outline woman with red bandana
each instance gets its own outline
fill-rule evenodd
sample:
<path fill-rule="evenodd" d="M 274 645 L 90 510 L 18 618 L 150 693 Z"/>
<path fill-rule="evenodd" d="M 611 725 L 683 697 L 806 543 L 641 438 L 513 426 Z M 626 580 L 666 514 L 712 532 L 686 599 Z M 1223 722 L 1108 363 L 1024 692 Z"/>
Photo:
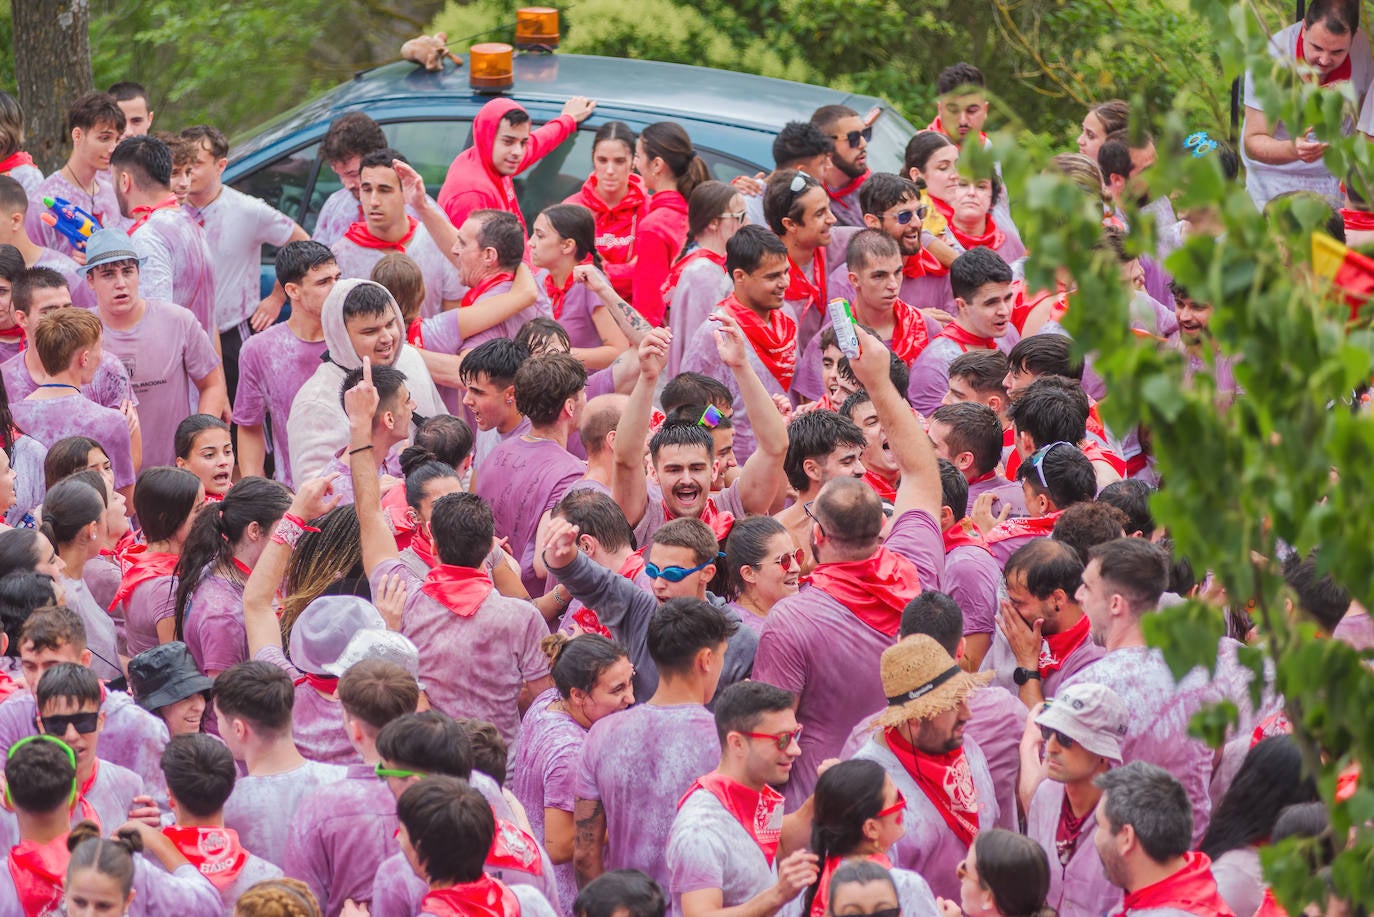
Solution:
<path fill-rule="evenodd" d="M 744 199 L 732 186 L 716 181 L 706 181 L 693 190 L 688 203 L 688 244 L 672 266 L 663 287 L 663 298 L 668 307 L 668 322 L 673 335 L 666 373 L 670 378 L 678 375 L 687 345 L 712 309 L 730 294 L 734 285 L 724 269 L 726 245 L 747 219 Z"/>
<path fill-rule="evenodd" d="M 615 322 L 609 309 L 587 284 L 574 275 L 574 267 L 590 260 L 595 268 L 601 266 L 595 246 L 596 228 L 592 211 L 578 204 L 558 204 L 545 209 L 535 220 L 529 242 L 530 263 L 537 269 L 536 278 L 549 302 L 553 318 L 567 331 L 571 354 L 581 362 L 589 372 L 605 369 L 628 347 L 628 340 Z"/>
<path fill-rule="evenodd" d="M 977 180 L 960 177 L 957 182 L 949 225 L 950 231 L 964 251 L 981 246 L 992 249 L 1011 265 L 1026 254 L 1026 248 L 1015 232 L 1009 233 L 997 223 L 993 211 L 1003 193 L 1002 182 L 993 174 Z"/>
<path fill-rule="evenodd" d="M 639 224 L 647 214 L 649 200 L 642 178 L 633 172 L 637 137 L 629 126 L 619 121 L 609 121 L 596 131 L 592 153 L 593 170 L 579 191 L 566 199 L 564 204 L 579 204 L 589 209 L 595 217 L 595 245 L 609 280 L 618 295 L 628 300 L 632 295 L 635 264 L 635 238 Z"/>
<path fill-rule="evenodd" d="M 961 176 L 958 169 L 959 147 L 943 133 L 925 131 L 914 136 L 907 146 L 905 160 L 909 176 L 923 188 L 933 210 L 926 218 L 926 229 L 944 237 L 959 253 L 981 245 L 1003 254 L 1003 247 L 1015 257 L 1003 257 L 1009 264 L 1025 252 L 1002 199 L 1000 178 L 992 177 L 971 183 Z M 977 196 L 975 200 L 987 199 L 986 207 L 980 211 L 970 204 L 961 217 L 956 220 L 956 208 L 970 183 Z"/>
<path fill-rule="evenodd" d="M 653 326 L 663 326 L 666 309 L 662 288 L 674 260 L 687 241 L 688 229 L 687 200 L 698 185 L 710 178 L 706 163 L 694 150 L 688 133 L 675 122 L 658 122 L 645 128 L 636 142 L 635 166 L 651 196 L 646 217 L 640 224 L 636 237 L 636 262 L 631 302 L 636 310 Z"/>

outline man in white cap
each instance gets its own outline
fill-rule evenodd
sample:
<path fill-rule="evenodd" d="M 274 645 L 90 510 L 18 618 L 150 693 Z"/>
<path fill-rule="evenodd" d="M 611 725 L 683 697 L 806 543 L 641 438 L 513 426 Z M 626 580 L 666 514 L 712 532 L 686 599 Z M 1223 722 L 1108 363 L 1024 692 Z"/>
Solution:
<path fill-rule="evenodd" d="M 1110 910 L 1120 901 L 1121 891 L 1106 878 L 1091 838 L 1096 825 L 1094 816 L 1103 792 L 1094 779 L 1123 761 L 1122 745 L 1131 716 L 1123 700 L 1113 690 L 1100 684 L 1082 683 L 1066 687 L 1036 716 L 1023 741 L 1022 781 L 1039 780 L 1027 807 L 1026 834 L 1043 846 L 1050 864 L 1050 890 L 1046 902 L 1064 917 L 1095 917 Z"/>
<path fill-rule="evenodd" d="M 889 706 L 876 718 L 877 732 L 853 757 L 875 761 L 883 767 L 906 801 L 905 834 L 891 849 L 892 865 L 921 873 L 938 897 L 957 899 L 960 883 L 956 870 L 979 831 L 995 827 L 999 813 L 995 789 L 984 755 L 974 744 L 964 745 L 964 729 L 971 717 L 967 697 L 991 678 L 990 673 L 968 674 L 933 637 L 917 633 L 888 648 L 881 657 L 881 681 Z"/>

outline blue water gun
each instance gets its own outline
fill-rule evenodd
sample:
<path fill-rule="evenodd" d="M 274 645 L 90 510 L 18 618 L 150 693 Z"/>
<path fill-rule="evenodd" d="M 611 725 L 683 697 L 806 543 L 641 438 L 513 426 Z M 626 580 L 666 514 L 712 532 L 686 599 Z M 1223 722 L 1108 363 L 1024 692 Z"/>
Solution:
<path fill-rule="evenodd" d="M 40 220 L 45 224 L 55 229 L 70 241 L 74 248 L 81 251 L 85 250 L 86 242 L 92 233 L 101 229 L 101 225 L 95 217 L 77 206 L 63 199 L 45 196 L 42 200 L 49 212 L 40 215 Z"/>

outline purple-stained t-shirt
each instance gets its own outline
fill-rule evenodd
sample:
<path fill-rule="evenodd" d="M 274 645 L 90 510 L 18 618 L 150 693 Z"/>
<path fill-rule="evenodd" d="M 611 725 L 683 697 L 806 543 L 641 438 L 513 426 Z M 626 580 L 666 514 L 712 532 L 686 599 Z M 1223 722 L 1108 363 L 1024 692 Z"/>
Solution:
<path fill-rule="evenodd" d="M 421 326 L 423 350 L 454 355 L 474 348 L 490 340 L 504 337 L 513 339 L 521 326 L 531 319 L 542 315 L 549 316 L 548 308 L 537 299 L 534 303 L 504 321 L 464 339 L 459 327 L 459 309 L 449 310 L 425 319 Z M 440 393 L 450 412 L 457 416 L 468 416 L 462 413 L 461 390 L 447 386 L 440 386 Z M 510 292 L 513 283 L 506 281 L 495 284 L 475 301 Z"/>
<path fill-rule="evenodd" d="M 863 713 L 883 706 L 886 699 L 879 676 L 881 654 L 897 640 L 869 626 L 835 598 L 812 584 L 775 604 L 764 623 L 751 677 L 798 694 L 797 719 L 805 727 L 800 742 L 801 752 L 784 792 L 788 806 L 796 810 L 814 789 L 818 764 L 836 755 Z M 909 510 L 893 521 L 885 546 L 915 563 L 922 584 L 928 589 L 939 583 L 944 561 L 943 541 L 937 522 L 925 511 Z"/>
<path fill-rule="evenodd" d="M 1114 910 L 1122 899 L 1122 890 L 1106 878 L 1093 838 L 1095 819 L 1091 814 L 1087 818 L 1067 865 L 1060 859 L 1057 843 L 1057 831 L 1064 798 L 1064 784 L 1047 779 L 1039 784 L 1032 798 L 1026 817 L 1026 834 L 1038 843 L 1046 853 L 1050 868 L 1050 888 L 1046 903 L 1064 917 L 1099 917 Z"/>
<path fill-rule="evenodd" d="M 166 301 L 147 299 L 145 315 L 134 327 L 122 330 L 105 327 L 104 347 L 119 358 L 129 375 L 140 405 L 144 467 L 175 464 L 173 441 L 176 427 L 189 414 L 197 391 L 195 383 L 215 370 L 221 363 L 205 330 L 187 310 Z"/>
<path fill-rule="evenodd" d="M 907 801 L 905 817 L 905 833 L 888 852 L 893 865 L 920 873 L 936 896 L 954 899 L 958 896 L 960 883 L 956 873 L 957 864 L 967 856 L 968 848 L 954 832 L 924 792 L 888 748 L 879 744 L 876 737 L 859 749 L 854 758 L 876 761 L 882 766 Z M 985 831 L 997 827 L 999 820 L 999 804 L 995 794 L 996 789 L 985 758 L 975 741 L 966 736 L 962 747 L 972 775 L 972 790 L 976 797 L 979 831 Z"/>
<path fill-rule="evenodd" d="M 1048 699 L 1055 696 L 1066 679 L 1104 655 L 1105 649 L 1090 639 L 1086 639 L 1062 661 L 1060 667 L 1043 678 L 1041 685 L 1043 696 Z M 984 656 L 980 670 L 995 672 L 994 679 L 990 684 L 1000 686 L 1015 694 L 1018 690 L 1013 677 L 1018 664 L 1015 655 L 1006 639 L 999 631 L 995 629 L 988 652 Z M 1048 644 L 1042 641 L 1042 655 L 1048 653 Z"/>
<path fill-rule="evenodd" d="M 93 311 L 97 308 L 94 290 L 87 281 L 84 267 L 62 252 L 45 248 L 32 266 L 49 268 L 58 271 L 66 278 L 73 305 Z"/>
<path fill-rule="evenodd" d="M 241 895 L 260 882 L 282 877 L 284 873 L 279 867 L 259 857 L 249 850 L 247 859 L 237 877 L 220 892 L 220 898 L 227 911 L 227 917 L 233 917 L 235 905 Z"/>
<path fill-rule="evenodd" d="M 737 602 L 729 602 L 728 606 L 736 611 L 742 623 L 758 633 L 761 633 L 766 621 L 766 616 L 759 615 L 756 612 Z"/>
<path fill-rule="evenodd" d="M 705 889 L 720 889 L 725 908 L 742 905 L 774 884 L 773 870 L 759 845 L 742 825 L 711 792 L 698 789 L 685 798 L 675 816 L 665 854 L 669 877 L 665 890 L 670 893 L 674 910 L 682 915 L 681 899 L 684 894 Z"/>
<path fill-rule="evenodd" d="M 34 243 L 70 256 L 75 250 L 65 236 L 41 221 L 41 214 L 49 212 L 42 200 L 44 196 L 62 199 L 88 212 L 105 228 L 127 229 L 132 221 L 122 217 L 109 170 L 97 172 L 95 176 L 96 191 L 94 197 L 69 179 L 70 172 L 65 166 L 47 176 L 30 195 L 30 203 L 25 219 L 26 232 Z"/>
<path fill-rule="evenodd" d="M 339 450 L 318 476 L 337 475 L 332 485 L 332 492 L 339 497 L 339 504 L 351 504 L 356 501 L 352 481 L 346 446 Z M 403 480 L 399 457 L 406 443 L 398 443 L 389 451 L 377 473 L 379 477 L 388 476 Z"/>
<path fill-rule="evenodd" d="M 996 630 L 995 619 L 998 609 L 998 590 L 1001 583 L 1001 568 L 989 551 L 977 545 L 958 545 L 946 554 L 944 571 L 941 580 L 941 589 L 956 601 L 963 613 L 965 634 L 990 634 Z"/>
<path fill-rule="evenodd" d="M 213 675 L 249 658 L 243 608 L 243 585 L 207 570 L 188 601 L 183 627 L 185 643 L 202 672 Z"/>
<path fill-rule="evenodd" d="M 970 512 L 978 496 L 985 492 L 992 492 L 994 496 L 991 512 L 996 516 L 1000 516 L 1002 507 L 1008 504 L 1011 508 L 1009 518 L 1020 518 L 1028 515 L 1022 484 L 1018 482 L 1012 482 L 994 471 L 990 477 L 970 483 L 968 490 L 968 505 Z"/>
<path fill-rule="evenodd" d="M 282 774 L 240 776 L 224 808 L 225 825 L 237 831 L 242 844 L 257 855 L 280 867 L 285 867 L 290 835 L 301 801 L 315 790 L 342 781 L 347 773 L 346 767 L 310 761 Z M 380 785 L 373 774 L 372 783 Z"/>
<path fill-rule="evenodd" d="M 545 836 L 545 809 L 557 809 L 572 814 L 574 805 L 574 783 L 580 752 L 588 733 L 566 712 L 550 708 L 560 697 L 555 687 L 539 695 L 529 708 L 522 723 L 523 740 L 510 770 L 512 790 L 528 815 L 532 835 L 543 844 Z M 572 862 L 554 866 L 558 890 L 557 910 L 566 915 L 570 914 L 578 890 Z"/>
<path fill-rule="evenodd" d="M 121 569 L 111 556 L 102 554 L 92 558 L 82 567 L 82 579 L 99 608 L 107 610 L 121 582 L 122 574 Z M 110 615 L 115 622 L 117 642 L 121 652 L 125 654 L 126 640 L 122 612 L 117 619 L 111 611 Z"/>
<path fill-rule="evenodd" d="M 11 401 L 10 406 L 15 425 L 22 431 L 48 447 L 68 436 L 85 436 L 95 440 L 109 456 L 113 467 L 115 488 L 119 489 L 132 485 L 135 479 L 128 422 L 122 413 L 89 400 L 83 393 L 72 393 L 55 398 Z M 22 363 L 22 353 L 12 359 Z"/>
<path fill-rule="evenodd" d="M 69 578 L 63 574 L 61 584 L 64 594 L 64 604 L 80 616 L 86 629 L 87 647 L 92 653 L 90 668 L 103 681 L 117 679 L 123 674 L 119 660 L 115 622 L 106 611 L 97 605 L 83 580 Z"/>
<path fill-rule="evenodd" d="M 820 346 L 820 336 L 818 333 L 799 355 L 792 390 L 796 395 L 805 400 L 817 400 L 826 394 L 822 379 L 822 363 L 823 353 Z M 941 332 L 941 325 L 932 318 L 923 318 L 928 340 L 932 340 Z M 889 338 L 884 341 L 885 347 L 892 348 L 892 340 Z M 833 300 L 837 295 L 832 288 L 830 293 Z"/>
<path fill-rule="evenodd" d="M 233 410 L 233 422 L 239 425 L 261 425 L 270 415 L 273 452 L 277 456 L 275 477 L 289 487 L 294 487 L 290 469 L 287 425 L 292 402 L 300 388 L 315 372 L 327 347 L 325 340 L 310 342 L 302 341 L 284 321 L 250 337 L 243 345 L 239 357 L 239 374 Z"/>
<path fill-rule="evenodd" d="M 140 267 L 139 286 L 142 297 L 174 303 L 189 310 L 208 335 L 218 331 L 215 321 L 215 285 L 214 262 L 203 231 L 190 216 L 179 207 L 157 209 L 130 237 L 133 248 L 144 260 Z"/>
<path fill-rule="evenodd" d="M 508 538 L 511 550 L 520 562 L 522 583 L 531 596 L 544 595 L 545 581 L 533 572 L 536 530 L 540 519 L 560 501 L 571 486 L 585 475 L 588 466 L 556 443 L 548 440 L 518 436 L 505 439 L 484 461 L 477 474 L 476 491 L 491 507 L 497 537 Z"/>
<path fill-rule="evenodd" d="M 308 759 L 330 764 L 347 765 L 361 763 L 361 756 L 348 740 L 344 725 L 342 708 L 336 697 L 327 697 L 304 681 L 302 672 L 288 660 L 280 646 L 270 645 L 258 650 L 253 659 L 271 663 L 286 672 L 295 683 L 292 717 L 292 732 L 293 740 L 300 754 Z"/>
<path fill-rule="evenodd" d="M 118 410 L 125 400 L 135 400 L 127 372 L 117 356 L 102 349 L 101 361 L 95 377 L 91 383 L 82 386 L 81 393 L 89 400 L 101 406 Z M 30 372 L 21 353 L 4 362 L 0 369 L 9 401 L 12 406 L 21 401 L 37 389 L 38 383 Z"/>
<path fill-rule="evenodd" d="M 733 371 L 721 361 L 714 338 L 715 324 L 708 322 L 697 329 L 682 360 L 681 370 L 701 373 L 719 381 L 730 391 L 733 401 L 734 453 L 742 466 L 755 451 L 756 441 L 751 422 L 745 410 L 741 389 Z M 789 395 L 789 390 L 784 388 L 760 360 L 754 348 L 750 346 L 746 350 L 746 356 L 769 395 Z"/>
<path fill-rule="evenodd" d="M 169 575 L 148 580 L 138 585 L 126 600 L 123 614 L 128 656 L 133 657 L 159 644 L 156 628 L 157 622 L 173 617 L 175 610 L 176 577 Z"/>
<path fill-rule="evenodd" d="M 644 515 L 634 528 L 635 542 L 641 546 L 648 545 L 657 529 L 668 521 L 661 496 L 655 496 L 656 488 L 651 488 L 648 496 Z M 739 479 L 721 491 L 713 494 L 709 498 L 719 512 L 730 513 L 736 518 L 742 518 L 746 515 L 739 492 Z"/>
<path fill-rule="evenodd" d="M 1374 625 L 1367 611 L 1351 611 L 1346 614 L 1333 630 L 1332 634 L 1333 638 L 1343 641 L 1357 650 L 1363 650 L 1374 646 Z"/>
<path fill-rule="evenodd" d="M 593 313 L 598 309 L 606 308 L 599 297 L 592 293 L 584 283 L 574 282 L 565 295 L 561 312 L 555 319 L 566 331 L 572 348 L 596 348 L 604 344 L 592 318 Z M 545 285 L 548 271 L 540 269 L 535 278 L 538 294 L 538 306 L 553 316 L 551 303 L 548 299 Z"/>
<path fill-rule="evenodd" d="M 386 858 L 378 869 L 372 885 L 369 910 L 370 917 L 415 917 L 420 911 L 421 901 L 429 890 L 428 883 L 414 872 L 403 852 L 398 852 Z"/>
<path fill-rule="evenodd" d="M 313 240 L 329 247 L 342 238 L 351 224 L 365 219 L 365 214 L 357 198 L 345 188 L 340 188 L 326 199 L 319 212 L 312 236 Z M 416 216 L 415 212 L 407 205 L 407 215 Z"/>
<path fill-rule="evenodd" d="M 443 302 L 460 300 L 466 291 L 456 268 L 438 247 L 423 225 L 419 224 L 404 253 L 418 264 L 424 283 L 425 295 L 421 305 L 420 316 L 425 319 L 439 314 L 443 311 Z M 341 238 L 331 245 L 343 278 L 369 279 L 375 266 L 389 250 L 366 248 L 346 238 Z"/>
<path fill-rule="evenodd" d="M 923 415 L 929 415 L 939 407 L 949 388 L 949 366 L 958 356 L 967 351 L 966 347 L 947 337 L 937 337 L 924 349 L 911 366 L 907 393 L 908 401 Z M 998 349 L 1007 354 L 1019 340 L 1021 335 L 1009 324 L 1006 333 L 996 341 Z"/>
<path fill-rule="evenodd" d="M 398 848 L 394 835 L 398 826 L 395 797 L 385 783 L 377 779 L 370 765 L 359 764 L 348 767 L 344 779 L 306 794 L 294 812 L 283 868 L 286 874 L 308 884 L 327 915 L 338 915 L 347 899 L 362 903 L 370 899 L 373 880 L 380 864 Z"/>
<path fill-rule="evenodd" d="M 400 631 L 415 643 L 420 653 L 420 679 L 434 708 L 454 717 L 468 717 L 492 723 L 501 732 L 511 755 L 517 754 L 520 723 L 517 700 L 524 683 L 539 680 L 549 674 L 548 660 L 538 644 L 548 633 L 547 623 L 537 609 L 526 601 L 506 597 L 493 590 L 470 616 L 459 615 L 422 591 L 423 581 L 395 557 L 376 565 L 369 577 L 374 594 L 380 592 L 380 579 L 389 574 L 400 576 L 408 589 Z"/>
<path fill-rule="evenodd" d="M 607 846 L 604 864 L 606 870 L 631 868 L 643 870 L 663 888 L 669 888 L 669 873 L 664 856 L 679 801 L 697 778 L 716 769 L 720 751 L 713 715 L 702 705 L 657 706 L 649 702 L 601 719 L 588 733 L 575 783 L 576 798 L 600 801 L 605 809 Z"/>
<path fill-rule="evenodd" d="M 82 820 L 92 819 L 101 827 L 103 835 L 108 835 L 128 820 L 128 814 L 135 798 L 143 794 L 145 790 L 142 778 L 133 772 L 104 760 L 99 760 L 93 783 L 70 813 L 70 823 L 73 827 Z M 3 808 L 0 812 L 0 850 L 7 851 L 21 840 L 16 815 L 11 811 Z"/>
<path fill-rule="evenodd" d="M 127 913 L 131 917 L 160 917 L 174 913 L 180 917 L 223 917 L 226 905 L 219 892 L 196 867 L 188 863 L 169 873 L 144 856 L 134 856 L 133 900 Z"/>
<path fill-rule="evenodd" d="M 733 283 L 723 268 L 704 256 L 695 259 L 685 266 L 670 299 L 668 317 L 672 338 L 668 362 L 665 370 L 666 378 L 672 378 L 680 372 L 689 345 L 714 308 L 733 291 Z"/>
<path fill-rule="evenodd" d="M 250 317 L 260 301 L 260 269 L 263 245 L 283 246 L 290 240 L 295 227 L 294 220 L 259 199 L 224 184 L 215 199 L 201 208 L 188 205 L 184 208 L 188 215 L 202 227 L 209 250 L 213 255 L 215 289 L 214 308 L 214 325 L 219 331 L 232 329 Z"/>
<path fill-rule="evenodd" d="M 20 164 L 3 173 L 18 182 L 24 190 L 27 196 L 32 197 L 44 179 L 42 172 L 37 166 L 30 164 Z"/>

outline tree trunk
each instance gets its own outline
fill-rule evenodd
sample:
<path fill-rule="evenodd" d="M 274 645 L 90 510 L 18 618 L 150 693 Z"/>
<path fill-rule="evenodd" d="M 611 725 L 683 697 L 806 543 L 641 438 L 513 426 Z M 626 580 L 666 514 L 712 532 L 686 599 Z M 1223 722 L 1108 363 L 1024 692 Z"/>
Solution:
<path fill-rule="evenodd" d="M 89 14 L 88 0 L 13 0 L 12 11 L 14 55 L 19 101 L 25 112 L 27 140 L 26 149 L 45 173 L 57 169 L 65 159 L 69 137 L 66 128 L 66 112 L 72 101 L 93 88 L 88 27 Z"/>

